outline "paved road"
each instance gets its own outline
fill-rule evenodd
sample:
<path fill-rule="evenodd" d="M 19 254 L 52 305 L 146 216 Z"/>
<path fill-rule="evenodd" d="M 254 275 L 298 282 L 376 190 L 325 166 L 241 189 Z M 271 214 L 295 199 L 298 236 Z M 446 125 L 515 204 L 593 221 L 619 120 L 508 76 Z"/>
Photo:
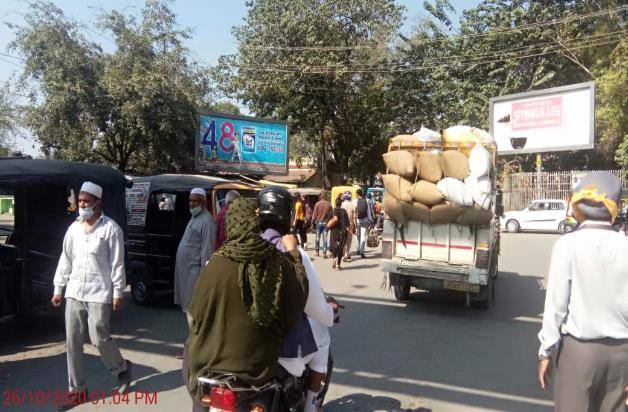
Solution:
<path fill-rule="evenodd" d="M 329 412 L 358 411 L 544 411 L 551 410 L 550 394 L 538 390 L 535 376 L 537 341 L 544 296 L 542 282 L 556 235 L 542 234 L 504 235 L 495 306 L 489 310 L 465 309 L 462 297 L 454 294 L 413 292 L 409 304 L 396 303 L 391 292 L 381 289 L 382 277 L 376 252 L 372 251 L 367 258 L 348 263 L 343 271 L 332 271 L 330 260 L 314 259 L 324 287 L 348 307 L 342 315 L 342 323 L 333 329 L 334 375 L 325 410 Z M 134 372 L 138 378 L 128 403 L 109 397 L 99 405 L 84 406 L 76 409 L 122 410 L 131 407 L 135 410 L 187 410 L 191 404 L 181 382 L 179 362 L 173 355 L 182 349 L 184 315 L 169 303 L 170 297 L 164 295 L 160 306 L 145 308 L 128 303 L 123 312 L 113 314 L 112 326 L 124 354 L 135 363 Z M 7 409 L 24 411 L 53 409 L 36 407 L 36 399 L 29 400 L 31 391 L 55 389 L 63 390 L 67 381 L 62 313 L 50 311 L 19 319 L 0 319 L 0 402 L 6 401 L 6 391 L 15 390 L 26 395 L 25 406 Z M 85 345 L 89 390 L 107 391 L 115 382 L 106 374 L 94 348 Z M 147 400 L 143 393 L 156 393 L 158 398 Z"/>

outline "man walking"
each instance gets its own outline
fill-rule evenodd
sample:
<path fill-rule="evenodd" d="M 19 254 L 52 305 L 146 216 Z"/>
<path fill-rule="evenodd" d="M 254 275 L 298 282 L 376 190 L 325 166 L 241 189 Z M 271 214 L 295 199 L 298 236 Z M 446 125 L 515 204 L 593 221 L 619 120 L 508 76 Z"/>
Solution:
<path fill-rule="evenodd" d="M 355 207 L 351 200 L 351 192 L 345 192 L 341 206 L 347 213 L 348 218 L 350 223 L 349 227 L 349 231 L 346 242 L 345 247 L 344 256 L 344 260 L 347 261 L 351 259 L 350 253 L 353 237 L 356 231 L 355 212 Z"/>
<path fill-rule="evenodd" d="M 307 238 L 305 223 L 306 218 L 304 200 L 299 192 L 296 192 L 294 198 L 295 198 L 294 209 L 294 216 L 292 226 L 294 229 L 295 234 L 300 242 L 301 247 L 305 249 L 306 248 Z"/>
<path fill-rule="evenodd" d="M 51 302 L 57 309 L 61 304 L 64 287 L 66 300 L 65 317 L 69 395 L 59 407 L 59 410 L 67 410 L 88 400 L 83 365 L 83 354 L 84 332 L 88 332 L 91 342 L 98 350 L 107 370 L 118 379 L 120 393 L 126 392 L 131 381 L 131 362 L 124 360 L 116 343 L 110 336 L 110 319 L 112 310 L 116 311 L 121 309 L 124 290 L 126 286 L 124 259 L 124 234 L 116 222 L 102 213 L 102 187 L 90 182 L 85 182 L 82 186 L 78 197 L 79 217 L 68 229 L 64 238 L 62 251 L 54 279 L 54 292 Z"/>
<path fill-rule="evenodd" d="M 312 221 L 314 222 L 316 233 L 316 239 L 315 244 L 316 256 L 319 256 L 321 236 L 323 242 L 322 246 L 323 256 L 325 258 L 327 257 L 328 239 L 328 235 L 327 224 L 332 216 L 332 205 L 326 198 L 326 193 L 321 192 L 318 202 L 315 204 L 312 216 Z"/>
<path fill-rule="evenodd" d="M 196 281 L 201 270 L 207 263 L 215 249 L 216 237 L 216 226 L 212 217 L 207 209 L 205 189 L 195 188 L 190 192 L 189 203 L 191 217 L 178 247 L 176 258 L 175 273 L 174 304 L 179 304 L 189 322 L 189 307 Z"/>
<path fill-rule="evenodd" d="M 370 224 L 373 220 L 372 211 L 368 201 L 364 196 L 362 189 L 358 189 L 356 192 L 358 199 L 357 199 L 355 217 L 358 239 L 358 252 L 361 258 L 366 258 L 365 253 L 366 241 Z"/>
<path fill-rule="evenodd" d="M 626 395 L 624 391 L 628 384 L 628 275 L 628 238 L 612 229 L 612 223 L 617 217 L 622 186 L 618 178 L 607 173 L 591 173 L 582 180 L 570 201 L 579 226 L 577 230 L 561 237 L 554 246 L 547 282 L 547 287 L 542 329 L 539 334 L 540 340 L 538 378 L 542 389 L 547 389 L 551 366 L 551 357 L 555 359 L 556 377 L 554 387 L 554 409 L 559 412 L 616 411 L 625 410 Z"/>

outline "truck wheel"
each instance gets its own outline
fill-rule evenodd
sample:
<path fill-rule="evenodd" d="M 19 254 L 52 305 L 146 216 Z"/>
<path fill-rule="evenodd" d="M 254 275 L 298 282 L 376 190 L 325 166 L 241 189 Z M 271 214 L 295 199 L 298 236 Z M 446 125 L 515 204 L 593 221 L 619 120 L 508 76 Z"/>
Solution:
<path fill-rule="evenodd" d="M 154 286 L 152 281 L 151 276 L 144 274 L 134 276 L 131 285 L 131 293 L 133 301 L 137 304 L 143 306 L 149 305 L 153 301 L 154 295 Z"/>
<path fill-rule="evenodd" d="M 484 288 L 484 293 L 483 291 L 484 298 L 476 302 L 477 307 L 481 309 L 488 309 L 492 306 L 494 299 L 494 284 L 493 277 L 489 276 L 488 280 L 488 284 Z"/>
<path fill-rule="evenodd" d="M 393 288 L 395 299 L 400 302 L 409 300 L 409 298 L 411 286 L 409 282 L 408 282 L 403 285 L 394 285 Z"/>
<path fill-rule="evenodd" d="M 515 233 L 519 232 L 520 228 L 520 227 L 519 223 L 515 220 L 509 220 L 506 224 L 506 228 L 509 233 Z"/>

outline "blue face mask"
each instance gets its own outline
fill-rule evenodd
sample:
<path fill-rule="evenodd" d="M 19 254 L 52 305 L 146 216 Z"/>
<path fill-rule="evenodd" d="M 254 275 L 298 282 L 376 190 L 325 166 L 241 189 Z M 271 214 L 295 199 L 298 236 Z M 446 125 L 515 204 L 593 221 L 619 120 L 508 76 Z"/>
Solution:
<path fill-rule="evenodd" d="M 193 208 L 190 208 L 190 212 L 193 217 L 195 217 L 199 215 L 201 213 L 202 209 L 200 206 L 197 206 Z"/>

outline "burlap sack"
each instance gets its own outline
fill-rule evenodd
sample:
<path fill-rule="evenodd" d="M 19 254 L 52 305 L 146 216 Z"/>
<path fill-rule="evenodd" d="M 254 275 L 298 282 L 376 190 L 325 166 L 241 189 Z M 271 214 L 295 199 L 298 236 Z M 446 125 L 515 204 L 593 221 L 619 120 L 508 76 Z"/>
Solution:
<path fill-rule="evenodd" d="M 385 187 L 386 192 L 388 193 L 396 199 L 402 201 L 410 202 L 412 198 L 410 194 L 410 190 L 412 187 L 412 183 L 409 181 L 399 176 L 390 174 L 382 175 L 382 179 Z"/>
<path fill-rule="evenodd" d="M 384 197 L 384 212 L 387 217 L 395 222 L 400 225 L 404 225 L 406 222 L 406 217 L 402 209 L 403 203 L 399 201 L 392 196 L 387 192 L 385 192 Z"/>
<path fill-rule="evenodd" d="M 443 178 L 442 158 L 440 153 L 426 152 L 420 152 L 416 157 L 415 162 L 415 166 L 421 179 L 432 183 L 436 183 Z"/>
<path fill-rule="evenodd" d="M 409 192 L 411 197 L 413 201 L 423 204 L 427 206 L 432 206 L 441 203 L 443 199 L 442 195 L 435 184 L 422 180 L 412 185 L 412 186 Z"/>
<path fill-rule="evenodd" d="M 394 144 L 399 144 L 403 145 L 405 141 L 405 143 L 415 143 L 420 142 L 422 141 L 418 138 L 411 135 L 405 135 L 401 134 L 403 135 L 398 135 L 392 138 L 391 139 L 391 143 Z"/>
<path fill-rule="evenodd" d="M 431 223 L 430 222 L 430 209 L 426 206 L 420 203 L 415 202 L 413 203 L 407 203 L 403 202 L 405 203 L 401 203 L 401 207 L 404 214 L 408 220 L 415 221 L 427 224 Z"/>
<path fill-rule="evenodd" d="M 414 181 L 416 173 L 415 166 L 415 156 L 413 153 L 403 150 L 396 150 L 384 154 L 383 157 L 385 163 L 388 169 L 388 173 L 395 174 Z"/>
<path fill-rule="evenodd" d="M 468 176 L 470 172 L 469 167 L 469 161 L 467 157 L 464 153 L 459 152 L 455 150 L 448 150 L 443 153 L 443 163 L 444 175 L 447 177 L 451 177 L 460 180 L 464 180 Z"/>
<path fill-rule="evenodd" d="M 484 226 L 489 225 L 493 216 L 492 211 L 483 209 L 477 206 L 475 207 L 464 208 L 462 212 L 457 219 L 457 223 L 463 225 L 471 225 Z"/>
<path fill-rule="evenodd" d="M 458 218 L 464 210 L 461 207 L 451 203 L 437 205 L 431 208 L 430 215 L 432 225 L 439 224 L 456 223 Z"/>

